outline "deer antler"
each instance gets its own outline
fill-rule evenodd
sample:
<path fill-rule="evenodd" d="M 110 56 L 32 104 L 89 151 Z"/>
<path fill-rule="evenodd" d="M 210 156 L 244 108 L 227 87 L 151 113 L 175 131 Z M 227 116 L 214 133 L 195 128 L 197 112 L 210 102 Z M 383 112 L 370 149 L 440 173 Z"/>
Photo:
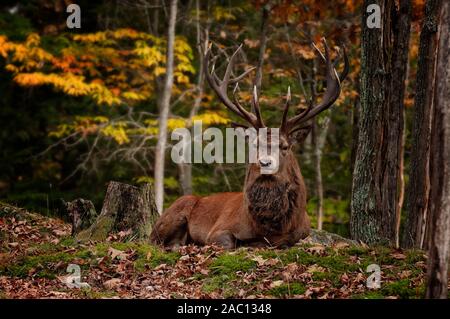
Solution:
<path fill-rule="evenodd" d="M 338 75 L 333 63 L 330 58 L 329 53 L 329 49 L 325 39 L 322 39 L 325 49 L 325 55 L 313 44 L 314 48 L 318 51 L 319 55 L 326 64 L 326 82 L 327 88 L 322 100 L 319 104 L 313 106 L 311 102 L 304 111 L 290 119 L 287 119 L 287 115 L 290 103 L 291 96 L 289 87 L 281 126 L 281 131 L 288 135 L 304 127 L 302 124 L 304 124 L 308 121 L 333 105 L 339 96 L 341 89 L 341 81 L 343 81 L 347 75 L 349 70 L 349 63 L 345 48 L 343 48 L 344 64 L 344 69 L 341 75 Z"/>
<path fill-rule="evenodd" d="M 247 111 L 240 103 L 236 94 L 238 86 L 238 82 L 254 69 L 254 67 L 247 70 L 237 77 L 231 78 L 231 73 L 237 54 L 242 49 L 242 43 L 231 56 L 227 66 L 222 81 L 215 72 L 215 61 L 217 60 L 217 56 L 213 56 L 213 64 L 210 73 L 209 67 L 211 52 L 211 44 L 209 44 L 203 60 L 206 78 L 211 87 L 216 93 L 221 102 L 230 110 L 256 128 L 262 128 L 264 125 L 261 115 L 260 110 L 256 87 L 254 87 L 252 101 L 255 110 L 255 114 Z M 237 83 L 233 92 L 233 100 L 232 102 L 228 96 L 228 88 L 229 84 Z"/>

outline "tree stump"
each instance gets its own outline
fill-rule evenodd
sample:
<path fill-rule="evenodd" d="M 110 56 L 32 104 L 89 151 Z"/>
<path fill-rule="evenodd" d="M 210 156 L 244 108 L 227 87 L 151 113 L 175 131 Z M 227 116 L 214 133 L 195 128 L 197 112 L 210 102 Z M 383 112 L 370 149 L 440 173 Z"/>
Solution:
<path fill-rule="evenodd" d="M 84 230 L 90 227 L 95 221 L 98 215 L 92 202 L 88 200 L 82 199 L 77 199 L 70 202 L 66 202 L 62 199 L 62 208 L 64 215 L 69 216 L 72 223 L 72 237 Z"/>
<path fill-rule="evenodd" d="M 133 186 L 113 181 L 109 183 L 101 212 L 95 222 L 87 229 L 80 232 L 76 237 L 79 241 L 88 241 L 86 240 L 101 241 L 106 240 L 110 234 L 119 233 L 125 234 L 124 239 L 129 240 L 147 240 L 150 236 L 152 226 L 158 216 L 157 210 L 154 201 L 153 191 L 150 184 L 146 184 L 140 187 Z"/>

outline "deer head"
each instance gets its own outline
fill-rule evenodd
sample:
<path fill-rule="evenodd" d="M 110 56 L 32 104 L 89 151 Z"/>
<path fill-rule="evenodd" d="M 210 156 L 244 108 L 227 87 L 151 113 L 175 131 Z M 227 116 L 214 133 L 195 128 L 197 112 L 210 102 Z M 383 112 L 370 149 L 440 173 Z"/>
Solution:
<path fill-rule="evenodd" d="M 276 173 L 274 177 L 289 174 L 289 169 L 293 164 L 297 165 L 292 149 L 293 145 L 304 140 L 308 134 L 312 125 L 307 124 L 313 118 L 333 105 L 339 96 L 341 89 L 341 81 L 348 75 L 349 65 L 345 49 L 342 50 L 344 59 L 344 70 L 339 76 L 335 68 L 336 61 L 333 63 L 330 58 L 328 46 L 324 38 L 323 41 L 326 54 L 322 54 L 320 50 L 313 44 L 320 57 L 326 64 L 326 90 L 320 103 L 316 105 L 309 103 L 308 107 L 298 114 L 289 119 L 288 117 L 289 107 L 291 103 L 291 97 L 290 86 L 288 89 L 281 123 L 279 130 L 278 140 L 273 142 L 270 138 L 271 134 L 268 134 L 267 147 L 269 149 L 278 148 L 278 159 L 265 155 L 258 155 L 258 160 L 254 163 L 249 165 L 249 171 L 258 171 L 263 173 L 270 170 L 276 166 Z M 232 54 L 227 65 L 223 78 L 221 79 L 216 75 L 215 63 L 219 56 L 212 56 L 211 43 L 205 52 L 204 63 L 204 67 L 207 81 L 216 94 L 220 101 L 231 111 L 237 115 L 255 129 L 259 130 L 266 127 L 262 118 L 260 110 L 260 106 L 256 86 L 253 87 L 251 112 L 246 110 L 239 101 L 237 94 L 238 82 L 256 68 L 253 67 L 247 70 L 240 75 L 232 78 L 231 75 L 238 52 L 242 49 L 242 45 Z M 229 96 L 228 91 L 229 86 L 235 84 L 231 99 Z M 236 126 L 248 128 L 248 125 L 233 123 Z M 261 141 L 249 141 L 259 145 Z M 211 60 L 213 63 L 210 69 Z M 269 133 L 272 129 L 268 128 Z"/>

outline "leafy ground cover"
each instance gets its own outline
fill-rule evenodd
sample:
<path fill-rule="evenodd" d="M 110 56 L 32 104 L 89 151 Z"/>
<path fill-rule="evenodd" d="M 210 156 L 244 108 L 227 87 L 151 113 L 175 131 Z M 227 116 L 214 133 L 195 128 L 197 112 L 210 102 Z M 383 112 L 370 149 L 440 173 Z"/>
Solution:
<path fill-rule="evenodd" d="M 120 234 L 110 237 L 107 242 L 77 243 L 70 235 L 70 225 L 59 220 L 46 217 L 4 204 L 0 204 L 0 298 L 423 298 L 426 269 L 426 255 L 421 251 L 414 250 L 402 251 L 381 247 L 366 247 L 346 241 L 335 240 L 331 243 L 323 244 L 308 239 L 291 248 L 282 250 L 273 248 L 259 249 L 242 248 L 229 252 L 214 246 L 199 247 L 187 245 L 176 252 L 166 251 L 146 243 L 121 242 Z M 68 264 L 78 264 L 81 269 L 81 281 L 89 284 L 90 288 L 69 288 L 66 283 Z M 381 288 L 374 290 L 366 287 L 367 274 L 366 269 L 369 264 L 378 264 L 381 269 Z"/>

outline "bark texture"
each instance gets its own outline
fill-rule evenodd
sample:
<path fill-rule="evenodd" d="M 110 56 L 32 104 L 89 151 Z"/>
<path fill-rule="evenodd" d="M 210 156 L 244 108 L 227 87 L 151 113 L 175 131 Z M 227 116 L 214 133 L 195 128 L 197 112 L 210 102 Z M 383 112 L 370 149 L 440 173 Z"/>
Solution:
<path fill-rule="evenodd" d="M 268 36 L 267 36 L 269 24 L 269 17 L 270 9 L 269 5 L 265 5 L 262 9 L 261 18 L 260 41 L 260 46 L 258 62 L 256 70 L 256 76 L 255 74 L 254 84 L 257 88 L 258 95 L 260 95 L 262 80 L 263 67 L 265 54 L 266 49 L 267 45 Z"/>
<path fill-rule="evenodd" d="M 62 201 L 62 206 L 63 214 L 69 216 L 72 224 L 72 231 L 71 235 L 74 236 L 83 230 L 84 230 L 91 226 L 95 221 L 97 217 L 97 213 L 93 204 L 91 201 L 83 199 L 77 199 L 70 202 L 66 202 Z"/>
<path fill-rule="evenodd" d="M 197 82 L 196 87 L 196 95 L 193 106 L 190 113 L 187 125 L 188 127 L 192 126 L 192 121 L 193 117 L 197 115 L 198 111 L 200 108 L 205 89 L 204 64 L 200 62 L 199 66 Z M 193 190 L 192 179 L 192 163 L 179 163 L 178 166 L 179 179 L 181 190 L 184 195 L 188 195 L 192 194 Z M 210 24 L 208 21 L 205 27 L 204 36 L 203 42 L 202 38 L 200 20 L 200 0 L 196 0 L 196 23 L 197 45 L 198 52 L 200 59 L 203 55 L 203 52 L 205 52 L 209 41 L 209 30 Z"/>
<path fill-rule="evenodd" d="M 435 82 L 435 105 L 432 129 L 430 161 L 431 172 L 430 213 L 431 211 L 430 234 L 431 241 L 429 246 L 428 267 L 428 280 L 426 298 L 435 298 L 446 299 L 448 291 L 448 273 L 450 246 L 450 2 L 443 1 L 440 11 L 440 19 L 438 33 L 438 49 Z"/>
<path fill-rule="evenodd" d="M 317 222 L 317 229 L 322 231 L 323 225 L 323 218 L 324 196 L 324 191 L 321 167 L 323 149 L 325 145 L 327 135 L 330 121 L 330 116 L 328 113 L 323 120 L 322 125 L 320 125 L 315 121 L 312 131 L 313 156 L 314 160 L 315 180 L 315 192 L 317 199 L 317 206 L 316 210 Z"/>
<path fill-rule="evenodd" d="M 76 237 L 78 240 L 83 241 L 91 240 L 96 241 L 103 241 L 111 234 L 121 232 L 127 234 L 125 239 L 132 240 L 146 240 L 150 237 L 151 228 L 158 215 L 154 201 L 152 189 L 150 184 L 145 184 L 144 186 L 138 187 L 117 182 L 110 182 L 108 186 L 102 209 L 100 214 L 93 224 L 87 229 L 80 232 Z"/>
<path fill-rule="evenodd" d="M 410 0 L 401 0 L 397 9 L 395 0 L 385 0 L 371 1 L 366 0 L 363 5 L 363 9 L 374 2 L 380 6 L 382 18 L 381 29 L 369 28 L 366 23 L 368 13 L 364 11 L 362 26 L 362 59 L 361 82 L 361 103 L 358 136 L 358 146 L 354 168 L 350 227 L 353 238 L 369 244 L 389 244 L 395 246 L 397 239 L 397 220 L 399 172 L 402 142 L 403 124 L 403 101 L 407 68 L 411 5 Z"/>
<path fill-rule="evenodd" d="M 166 72 L 161 96 L 159 99 L 159 123 L 158 140 L 156 148 L 154 173 L 155 185 L 155 200 L 158 211 L 161 215 L 163 209 L 164 195 L 164 179 L 165 157 L 165 153 L 167 142 L 167 124 L 170 108 L 170 104 L 173 82 L 174 60 L 175 27 L 176 26 L 177 6 L 177 0 L 170 0 L 170 11 L 167 37 L 166 60 Z"/>
<path fill-rule="evenodd" d="M 441 2 L 440 0 L 428 0 L 426 4 L 425 17 L 420 36 L 420 41 L 418 67 L 417 75 L 416 92 L 414 107 L 413 111 L 411 155 L 409 177 L 409 182 L 407 187 L 406 208 L 407 215 L 406 216 L 405 229 L 402 240 L 402 246 L 406 248 L 416 247 L 417 248 L 426 248 L 427 244 L 425 238 L 429 210 L 428 206 L 430 187 L 429 167 L 430 145 L 431 123 L 434 101 L 434 84 L 437 43 L 437 36 L 438 14 Z"/>

